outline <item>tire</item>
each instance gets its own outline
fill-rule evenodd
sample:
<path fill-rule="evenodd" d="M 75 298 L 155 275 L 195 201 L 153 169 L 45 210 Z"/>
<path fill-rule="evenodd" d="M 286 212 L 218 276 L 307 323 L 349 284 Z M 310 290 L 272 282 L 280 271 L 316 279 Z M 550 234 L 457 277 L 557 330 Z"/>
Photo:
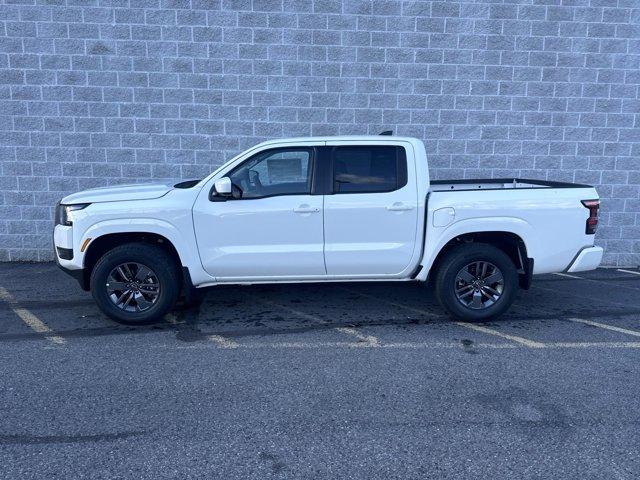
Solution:
<path fill-rule="evenodd" d="M 518 287 L 518 275 L 514 262 L 501 250 L 488 244 L 476 243 L 458 245 L 451 249 L 439 264 L 435 280 L 435 291 L 437 299 L 450 315 L 456 319 L 466 321 L 480 321 L 496 318 L 507 311 L 515 299 Z"/>
<path fill-rule="evenodd" d="M 104 254 L 97 262 L 91 274 L 90 285 L 92 295 L 100 310 L 116 322 L 128 325 L 145 325 L 158 321 L 173 308 L 179 295 L 181 284 L 179 271 L 176 264 L 166 251 L 157 246 L 143 243 L 131 243 L 116 247 Z M 116 301 L 123 298 L 117 306 Z"/>

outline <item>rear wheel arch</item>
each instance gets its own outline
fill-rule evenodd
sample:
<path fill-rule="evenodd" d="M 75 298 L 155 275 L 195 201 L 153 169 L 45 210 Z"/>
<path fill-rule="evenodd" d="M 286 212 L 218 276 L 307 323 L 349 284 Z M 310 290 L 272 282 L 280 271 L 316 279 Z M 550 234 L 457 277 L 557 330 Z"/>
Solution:
<path fill-rule="evenodd" d="M 438 252 L 431 266 L 430 270 L 436 272 L 439 266 L 442 261 L 452 249 L 460 245 L 475 243 L 476 244 L 487 244 L 495 247 L 502 251 L 512 260 L 521 278 L 521 286 L 526 287 L 523 283 L 524 277 L 530 278 L 533 267 L 533 260 L 528 257 L 528 251 L 526 243 L 521 236 L 512 232 L 504 231 L 488 231 L 484 232 L 470 232 L 458 235 L 449 240 Z"/>

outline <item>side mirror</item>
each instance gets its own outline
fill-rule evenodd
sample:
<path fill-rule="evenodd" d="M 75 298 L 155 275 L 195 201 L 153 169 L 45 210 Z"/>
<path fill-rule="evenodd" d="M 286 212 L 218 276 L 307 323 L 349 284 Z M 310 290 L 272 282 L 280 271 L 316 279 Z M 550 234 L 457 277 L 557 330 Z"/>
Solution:
<path fill-rule="evenodd" d="M 214 188 L 217 194 L 221 196 L 228 196 L 232 194 L 232 183 L 230 177 L 224 177 L 219 179 L 214 182 Z"/>

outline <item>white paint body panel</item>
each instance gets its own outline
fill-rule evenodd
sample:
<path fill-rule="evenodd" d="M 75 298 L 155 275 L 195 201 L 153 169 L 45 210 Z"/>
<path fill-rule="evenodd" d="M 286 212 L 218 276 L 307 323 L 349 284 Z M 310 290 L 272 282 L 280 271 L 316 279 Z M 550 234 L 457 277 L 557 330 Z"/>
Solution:
<path fill-rule="evenodd" d="M 65 204 L 86 203 L 92 203 L 122 201 L 145 200 L 159 198 L 173 189 L 172 186 L 164 184 L 133 184 L 131 185 L 123 185 L 90 189 L 69 195 L 62 199 L 61 203 Z"/>
<path fill-rule="evenodd" d="M 603 248 L 595 246 L 583 249 L 576 258 L 568 270 L 568 272 L 578 272 L 592 270 L 598 267 L 601 262 L 603 254 Z"/>
<path fill-rule="evenodd" d="M 442 247 L 453 238 L 468 233 L 488 231 L 507 232 L 518 235 L 525 243 L 528 256 L 534 259 L 534 274 L 538 274 L 564 271 L 575 256 L 582 248 L 593 245 L 593 235 L 585 235 L 585 227 L 589 212 L 579 201 L 583 199 L 598 198 L 594 188 L 558 188 L 504 189 L 475 191 L 441 191 L 431 192 L 429 199 L 429 211 L 433 212 L 442 208 L 451 207 L 455 209 L 455 221 L 443 227 L 428 225 L 423 262 L 424 269 L 421 273 L 421 277 L 425 275 Z"/>
<path fill-rule="evenodd" d="M 54 244 L 59 247 L 67 249 L 73 248 L 73 228 L 69 226 L 60 225 L 56 225 L 54 229 Z"/>
<path fill-rule="evenodd" d="M 84 268 L 84 254 L 79 248 L 87 238 L 94 240 L 106 234 L 144 232 L 162 235 L 173 244 L 196 287 L 222 283 L 253 283 L 362 280 L 426 280 L 432 264 L 444 245 L 461 234 L 478 232 L 512 232 L 525 242 L 528 256 L 534 259 L 534 274 L 597 268 L 603 251 L 593 245 L 593 235 L 584 234 L 589 211 L 579 201 L 599 198 L 592 187 L 551 188 L 522 183 L 506 183 L 493 190 L 490 184 L 468 182 L 475 190 L 465 190 L 467 182 L 430 186 L 426 152 L 422 142 L 414 138 L 364 136 L 288 139 L 265 142 L 242 153 L 190 188 L 180 189 L 158 184 L 108 187 L 80 192 L 64 198 L 62 204 L 91 203 L 87 208 L 69 213 L 73 227 L 55 226 L 54 245 L 74 249 L 73 260 L 57 260 L 66 269 Z M 403 189 L 388 193 L 278 196 L 253 200 L 210 202 L 208 195 L 213 183 L 255 153 L 275 146 L 372 145 L 401 145 L 406 149 L 408 183 Z M 314 211 L 303 213 L 293 211 L 300 206 L 307 206 Z"/>
<path fill-rule="evenodd" d="M 375 193 L 354 193 L 330 195 L 325 195 L 324 206 L 325 262 L 328 276 L 369 277 L 381 276 L 390 277 L 401 277 L 416 265 L 417 257 L 415 253 L 417 245 L 418 215 L 418 194 L 415 163 L 416 157 L 412 143 L 408 142 L 377 138 L 366 142 L 360 141 L 356 142 L 334 141 L 327 142 L 327 146 L 358 145 L 390 145 L 404 147 L 407 157 L 407 185 L 393 192 Z"/>
<path fill-rule="evenodd" d="M 212 202 L 208 200 L 208 190 L 204 188 L 194 206 L 193 217 L 202 263 L 206 271 L 220 281 L 228 281 L 251 278 L 322 276 L 326 274 L 323 253 L 323 239 L 322 196 L 300 195 L 290 195 L 240 201 Z M 293 210 L 305 206 L 314 212 L 298 213 Z"/>

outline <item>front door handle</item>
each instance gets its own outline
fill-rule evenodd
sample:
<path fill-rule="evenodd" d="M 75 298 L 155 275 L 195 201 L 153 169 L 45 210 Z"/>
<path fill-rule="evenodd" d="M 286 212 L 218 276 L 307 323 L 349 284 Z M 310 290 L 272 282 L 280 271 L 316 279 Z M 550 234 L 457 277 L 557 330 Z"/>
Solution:
<path fill-rule="evenodd" d="M 405 204 L 402 202 L 396 202 L 391 205 L 387 206 L 386 209 L 390 211 L 405 211 L 412 210 L 413 206 Z"/>
<path fill-rule="evenodd" d="M 293 209 L 294 213 L 313 213 L 318 212 L 321 210 L 319 208 L 315 207 L 311 207 L 311 206 L 307 204 L 303 204 Z"/>

